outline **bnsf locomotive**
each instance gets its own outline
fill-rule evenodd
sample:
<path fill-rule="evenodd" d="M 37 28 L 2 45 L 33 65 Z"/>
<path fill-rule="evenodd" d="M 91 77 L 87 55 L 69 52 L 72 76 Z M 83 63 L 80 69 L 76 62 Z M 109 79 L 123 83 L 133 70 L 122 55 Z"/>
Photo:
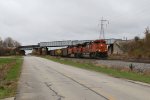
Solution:
<path fill-rule="evenodd" d="M 81 58 L 85 57 L 94 58 L 105 58 L 109 55 L 107 55 L 108 48 L 107 50 L 107 45 L 105 40 L 97 40 L 90 42 L 86 42 L 82 44 L 80 44 L 69 46 L 66 48 L 59 49 L 53 50 L 50 51 L 50 55 L 53 56 L 57 56 L 70 57 L 74 57 Z"/>

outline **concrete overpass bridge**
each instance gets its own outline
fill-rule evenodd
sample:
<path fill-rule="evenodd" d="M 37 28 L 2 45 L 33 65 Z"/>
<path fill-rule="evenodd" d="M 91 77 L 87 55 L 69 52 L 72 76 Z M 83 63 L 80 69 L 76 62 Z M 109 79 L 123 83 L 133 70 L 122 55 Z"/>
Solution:
<path fill-rule="evenodd" d="M 20 46 L 19 49 L 22 50 L 33 50 L 35 48 L 40 48 L 40 46 L 38 45 L 28 45 L 26 46 Z"/>
<path fill-rule="evenodd" d="M 65 41 L 59 41 L 45 42 L 40 42 L 39 45 L 41 47 L 58 47 L 69 46 L 78 44 L 82 44 L 82 43 L 94 41 L 95 40 L 67 40 Z M 116 40 L 121 40 L 119 39 L 105 39 L 107 44 L 109 45 L 114 43 Z"/>
<path fill-rule="evenodd" d="M 41 54 L 42 51 L 48 51 L 48 47 L 62 47 L 69 46 L 73 45 L 80 44 L 87 42 L 90 42 L 94 40 L 66 40 L 64 41 L 57 41 L 45 42 L 41 42 L 36 45 L 30 45 L 24 46 L 20 46 L 19 49 L 23 51 L 24 50 L 33 50 L 34 52 L 38 52 L 38 54 Z M 113 45 L 115 42 L 116 41 L 121 41 L 121 39 L 105 39 L 105 40 L 108 45 L 109 50 L 110 48 L 110 52 L 113 52 Z"/>

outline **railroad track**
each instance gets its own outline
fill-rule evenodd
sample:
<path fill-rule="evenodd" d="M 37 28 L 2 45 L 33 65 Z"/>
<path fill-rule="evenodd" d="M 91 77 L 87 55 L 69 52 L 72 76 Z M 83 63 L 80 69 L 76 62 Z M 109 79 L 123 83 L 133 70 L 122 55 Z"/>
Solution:
<path fill-rule="evenodd" d="M 108 59 L 98 59 L 84 58 L 70 58 L 64 57 L 60 57 L 58 58 L 71 60 L 77 62 L 83 62 L 87 63 L 85 62 L 90 63 L 88 62 L 95 64 L 101 65 L 105 65 L 109 67 L 121 67 L 125 68 L 123 67 L 130 68 L 128 67 L 132 64 L 134 67 L 134 69 L 139 71 L 150 70 L 150 63 L 148 62 L 141 62 L 143 61 L 139 62 L 135 60 L 120 60 L 112 59 L 114 60 L 110 59 L 112 60 Z"/>
<path fill-rule="evenodd" d="M 109 59 L 105 58 L 80 58 L 66 57 L 58 57 L 61 58 L 70 59 L 74 59 L 87 60 L 102 60 L 115 61 L 119 61 L 130 62 L 141 63 L 145 63 L 150 64 L 150 59 L 111 59 L 107 58 Z"/>

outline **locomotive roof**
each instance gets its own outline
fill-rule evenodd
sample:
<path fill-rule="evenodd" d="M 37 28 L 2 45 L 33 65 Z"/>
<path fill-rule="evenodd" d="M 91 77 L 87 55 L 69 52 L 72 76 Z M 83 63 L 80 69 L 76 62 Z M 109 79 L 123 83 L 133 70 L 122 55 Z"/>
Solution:
<path fill-rule="evenodd" d="M 96 40 L 92 42 L 96 43 L 106 43 L 106 41 L 104 40 Z"/>
<path fill-rule="evenodd" d="M 93 40 L 95 41 L 87 42 L 82 43 L 84 44 L 79 44 L 68 46 L 67 48 L 77 47 L 81 46 L 85 46 L 92 43 L 106 43 L 106 41 L 104 40 Z"/>

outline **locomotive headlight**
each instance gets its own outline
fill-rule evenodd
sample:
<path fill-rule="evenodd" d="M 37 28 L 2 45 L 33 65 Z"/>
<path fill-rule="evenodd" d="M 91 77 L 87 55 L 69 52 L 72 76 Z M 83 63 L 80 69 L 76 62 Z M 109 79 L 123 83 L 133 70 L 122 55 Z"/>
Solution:
<path fill-rule="evenodd" d="M 98 51 L 101 52 L 100 48 Z"/>

